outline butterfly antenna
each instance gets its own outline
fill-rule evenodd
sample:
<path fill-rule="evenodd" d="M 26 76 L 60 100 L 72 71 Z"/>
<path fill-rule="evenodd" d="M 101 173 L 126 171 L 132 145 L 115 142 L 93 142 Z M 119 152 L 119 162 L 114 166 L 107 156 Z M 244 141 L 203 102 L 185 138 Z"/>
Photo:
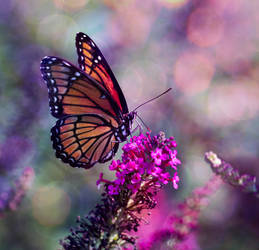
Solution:
<path fill-rule="evenodd" d="M 157 96 L 147 101 L 136 107 L 133 111 L 134 112 L 135 111 L 142 106 L 150 102 L 151 102 L 156 99 L 160 97 L 165 94 L 171 90 L 173 89 L 171 88 L 168 89 L 164 92 Z M 139 116 L 138 116 L 142 122 L 143 122 Z M 143 124 L 145 125 L 144 122 Z"/>
<path fill-rule="evenodd" d="M 136 115 L 140 120 L 149 132 L 151 132 L 150 128 L 148 127 L 138 114 L 136 112 Z"/>

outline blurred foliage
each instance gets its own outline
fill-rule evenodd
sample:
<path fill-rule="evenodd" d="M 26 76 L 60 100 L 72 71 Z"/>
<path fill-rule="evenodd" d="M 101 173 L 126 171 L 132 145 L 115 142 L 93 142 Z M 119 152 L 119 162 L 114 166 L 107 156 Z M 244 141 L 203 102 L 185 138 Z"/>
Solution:
<path fill-rule="evenodd" d="M 243 172 L 258 176 L 259 137 L 258 132 L 259 95 L 258 14 L 259 2 L 242 0 L 126 0 L 122 1 L 112 0 L 42 0 L 36 1 L 0 0 L 0 138 L 0 192 L 7 190 L 27 166 L 34 168 L 35 172 L 34 184 L 16 212 L 8 212 L 0 220 L 0 249 L 58 249 L 58 240 L 68 233 L 69 227 L 75 224 L 75 218 L 88 212 L 100 198 L 100 191 L 94 186 L 101 170 L 108 175 L 107 164 L 98 165 L 89 170 L 73 169 L 56 159 L 51 146 L 49 132 L 56 120 L 49 115 L 47 89 L 41 78 L 39 66 L 42 57 L 49 55 L 58 56 L 76 63 L 77 57 L 74 42 L 75 34 L 80 31 L 87 33 L 99 46 L 113 70 L 125 95 L 130 109 L 162 92 L 169 87 L 173 88 L 172 92 L 141 108 L 138 113 L 155 133 L 161 130 L 166 131 L 168 136 L 174 136 L 178 142 L 179 156 L 183 164 L 180 172 L 181 180 L 178 192 L 168 187 L 163 202 L 169 207 L 177 200 L 181 199 L 195 187 L 203 184 L 211 177 L 211 172 L 203 161 L 204 151 L 213 150 Z M 258 249 L 259 241 L 259 204 L 254 198 L 239 192 L 231 187 L 225 186 L 217 194 L 201 219 L 200 231 L 198 241 L 201 249 Z"/>

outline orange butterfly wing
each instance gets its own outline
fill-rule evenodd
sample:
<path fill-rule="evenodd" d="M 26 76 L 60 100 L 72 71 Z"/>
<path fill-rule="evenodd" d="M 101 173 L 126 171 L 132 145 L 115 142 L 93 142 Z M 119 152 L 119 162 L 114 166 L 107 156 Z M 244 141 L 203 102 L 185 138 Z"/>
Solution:
<path fill-rule="evenodd" d="M 66 115 L 76 115 L 92 113 L 95 114 L 112 116 L 116 120 L 122 119 L 122 114 L 116 103 L 112 99 L 108 93 L 96 83 L 93 79 L 88 77 L 85 73 L 78 69 L 67 61 L 54 57 L 45 57 L 41 63 L 41 70 L 43 78 L 47 84 L 49 93 L 49 103 L 52 115 L 57 118 L 61 118 Z"/>
<path fill-rule="evenodd" d="M 73 167 L 78 167 L 89 168 L 97 162 L 105 162 L 111 159 L 116 152 L 117 152 L 119 143 L 116 142 L 113 131 L 113 126 L 105 119 L 98 115 L 91 114 L 87 115 L 69 116 L 63 119 L 58 120 L 57 124 L 51 129 L 53 145 L 56 151 L 56 156 L 62 159 L 65 163 L 69 163 Z"/>
<path fill-rule="evenodd" d="M 83 72 L 68 62 L 56 57 L 45 57 L 41 63 L 41 70 L 43 78 L 48 86 L 49 96 L 49 103 L 52 115 L 57 118 L 60 118 L 52 129 L 52 134 L 51 138 L 53 142 L 53 146 L 56 151 L 57 157 L 62 159 L 65 163 L 69 163 L 73 167 L 78 167 L 89 168 L 97 162 L 104 162 L 110 160 L 118 149 L 118 144 L 114 135 L 114 131 L 119 127 L 123 115 L 117 105 L 106 91 L 97 83 Z"/>
<path fill-rule="evenodd" d="M 76 35 L 76 45 L 78 56 L 78 62 L 80 67 L 85 73 L 89 75 L 96 80 L 99 84 L 101 86 L 111 95 L 113 99 L 117 104 L 123 114 L 127 114 L 129 112 L 125 98 L 114 75 L 104 57 L 101 52 L 97 46 L 92 40 L 92 39 L 85 34 L 81 32 Z"/>

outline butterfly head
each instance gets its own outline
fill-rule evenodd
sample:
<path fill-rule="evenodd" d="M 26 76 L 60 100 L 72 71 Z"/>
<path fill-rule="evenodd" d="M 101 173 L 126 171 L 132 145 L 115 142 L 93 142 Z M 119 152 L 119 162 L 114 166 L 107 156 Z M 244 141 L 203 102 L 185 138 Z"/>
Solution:
<path fill-rule="evenodd" d="M 136 116 L 137 116 L 137 112 L 136 111 L 132 111 L 132 112 L 127 113 L 129 114 L 124 115 L 124 120 L 126 125 L 127 124 L 128 129 L 129 127 L 129 135 L 132 127 L 132 125 L 134 121 Z"/>
<path fill-rule="evenodd" d="M 131 125 L 133 122 L 137 114 L 137 112 L 135 111 L 133 111 L 125 115 L 124 116 L 127 121 L 128 119 L 129 124 Z"/>

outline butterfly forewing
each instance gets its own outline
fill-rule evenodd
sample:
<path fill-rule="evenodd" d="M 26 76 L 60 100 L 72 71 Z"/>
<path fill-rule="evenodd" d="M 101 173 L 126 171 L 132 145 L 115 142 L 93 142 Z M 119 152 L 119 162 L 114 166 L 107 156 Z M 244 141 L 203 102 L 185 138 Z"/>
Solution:
<path fill-rule="evenodd" d="M 112 72 L 109 66 L 101 52 L 96 45 L 85 33 L 79 32 L 76 37 L 76 44 L 78 56 L 78 62 L 80 67 L 84 72 L 92 77 L 111 95 L 113 99 L 117 104 L 123 114 L 128 114 L 128 109 L 126 101 L 117 81 Z"/>
<path fill-rule="evenodd" d="M 121 111 L 105 90 L 101 89 L 95 81 L 85 75 L 85 73 L 78 69 L 67 61 L 54 57 L 45 57 L 41 63 L 41 71 L 44 79 L 48 85 L 49 95 L 49 101 L 51 112 L 53 116 L 59 118 L 65 115 L 77 115 L 91 113 L 103 115 L 110 115 L 116 119 L 121 116 Z"/>

